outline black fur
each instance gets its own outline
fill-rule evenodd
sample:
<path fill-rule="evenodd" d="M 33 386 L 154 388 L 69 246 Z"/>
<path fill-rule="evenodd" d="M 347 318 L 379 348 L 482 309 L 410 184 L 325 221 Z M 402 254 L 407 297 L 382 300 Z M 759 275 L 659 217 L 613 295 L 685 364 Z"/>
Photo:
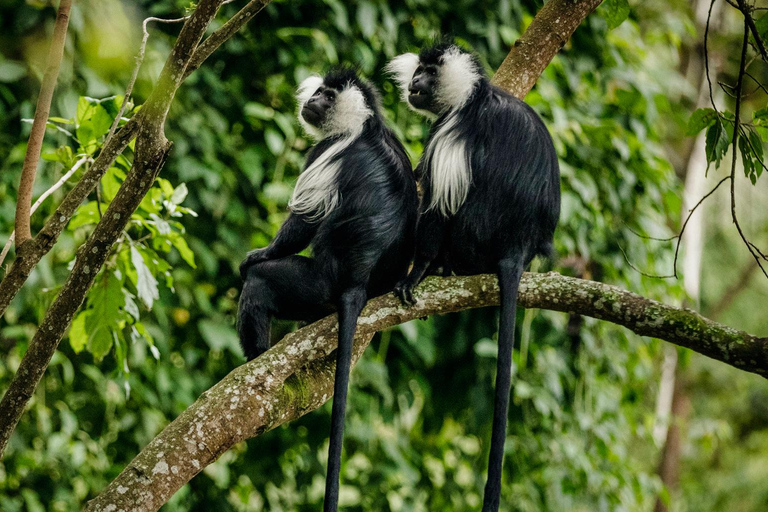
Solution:
<path fill-rule="evenodd" d="M 492 272 L 498 274 L 501 291 L 501 317 L 499 333 L 499 351 L 492 440 L 483 512 L 494 512 L 499 509 L 502 463 L 509 401 L 511 357 L 514 340 L 516 300 L 522 272 L 536 255 L 550 256 L 552 249 L 552 240 L 560 209 L 559 165 L 553 143 L 546 127 L 535 111 L 522 101 L 491 85 L 477 59 L 472 61 L 481 77 L 468 101 L 460 108 L 457 127 L 459 139 L 465 142 L 471 167 L 471 185 L 465 201 L 456 213 L 447 218 L 436 209 L 429 209 L 432 197 L 431 174 L 442 169 L 432 169 L 426 157 L 420 162 L 417 173 L 425 191 L 417 234 L 417 246 L 414 266 L 409 276 L 395 288 L 403 302 L 413 302 L 412 290 L 425 275 L 441 267 L 443 274 L 469 275 Z M 453 45 L 441 44 L 423 51 L 419 54 L 421 65 L 442 63 L 442 55 Z M 427 146 L 451 112 L 442 112 L 432 127 Z"/>
<path fill-rule="evenodd" d="M 249 361 L 269 349 L 269 328 L 271 317 L 308 321 L 314 321 L 334 311 L 339 313 L 339 338 L 325 504 L 325 512 L 337 510 L 341 447 L 353 336 L 357 319 L 368 298 L 391 291 L 395 284 L 406 276 L 413 253 L 418 204 L 415 180 L 406 151 L 385 124 L 376 92 L 348 69 L 328 74 L 324 79 L 324 86 L 340 90 L 351 82 L 361 90 L 373 115 L 366 121 L 361 135 L 338 156 L 342 164 L 337 180 L 342 202 L 320 221 L 311 222 L 301 215 L 291 214 L 267 249 L 252 252 L 240 268 L 245 282 L 240 302 L 238 325 L 243 350 Z M 335 139 L 324 139 L 311 149 L 307 159 L 307 167 L 334 143 Z M 312 258 L 294 255 L 310 244 L 313 250 Z"/>

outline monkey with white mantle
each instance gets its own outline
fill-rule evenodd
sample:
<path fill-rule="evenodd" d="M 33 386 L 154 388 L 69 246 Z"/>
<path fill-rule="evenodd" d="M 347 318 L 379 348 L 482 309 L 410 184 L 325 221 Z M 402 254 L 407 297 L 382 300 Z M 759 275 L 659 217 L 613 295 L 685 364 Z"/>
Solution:
<path fill-rule="evenodd" d="M 497 273 L 500 289 L 500 318 L 494 415 L 483 512 L 499 511 L 503 456 L 509 404 L 517 295 L 522 273 L 536 255 L 551 256 L 553 236 L 560 213 L 559 160 L 546 126 L 531 107 L 508 93 L 492 85 L 476 57 L 453 43 L 441 43 L 416 53 L 408 53 L 392 59 L 387 69 L 399 84 L 404 102 L 433 122 L 417 172 L 424 191 L 418 224 L 415 260 L 409 275 L 396 286 L 395 292 L 404 303 L 414 304 L 413 291 L 426 274 L 441 268 L 443 274 L 471 275 L 485 273 Z"/>
<path fill-rule="evenodd" d="M 337 511 L 342 439 L 347 391 L 356 321 L 368 298 L 391 291 L 396 283 L 405 277 L 413 255 L 418 203 L 415 178 L 406 152 L 384 121 L 377 92 L 350 69 L 340 69 L 321 77 L 313 75 L 301 84 L 298 91 L 299 119 L 304 128 L 319 141 L 310 151 L 289 205 L 291 212 L 268 247 L 250 252 L 239 268 L 245 282 L 239 305 L 238 326 L 241 344 L 249 361 L 268 349 L 271 317 L 293 320 L 314 321 L 338 311 L 339 324 L 330 443 L 324 510 L 330 512 Z M 312 258 L 296 254 L 311 245 Z"/>

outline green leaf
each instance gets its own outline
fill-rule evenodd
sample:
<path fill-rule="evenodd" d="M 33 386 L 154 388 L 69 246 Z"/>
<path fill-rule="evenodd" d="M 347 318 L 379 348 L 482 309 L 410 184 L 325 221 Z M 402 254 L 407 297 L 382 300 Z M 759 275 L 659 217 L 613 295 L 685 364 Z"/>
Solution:
<path fill-rule="evenodd" d="M 717 120 L 714 124 L 707 129 L 706 136 L 706 149 L 705 151 L 708 164 L 714 162 L 718 168 L 721 160 L 725 154 L 730 144 L 730 139 L 728 135 L 728 131 L 720 120 Z"/>
<path fill-rule="evenodd" d="M 753 120 L 756 124 L 760 125 L 764 125 L 768 124 L 768 106 L 753 112 Z"/>
<path fill-rule="evenodd" d="M 280 155 L 284 148 L 284 140 L 282 135 L 278 132 L 272 128 L 266 128 L 264 135 L 266 144 L 270 151 L 274 155 Z"/>
<path fill-rule="evenodd" d="M 122 308 L 125 303 L 125 299 L 122 289 L 122 280 L 113 272 L 106 271 L 97 281 L 94 285 L 88 296 L 88 304 L 91 308 L 92 314 L 92 323 L 89 323 L 89 329 L 92 324 L 105 326 L 110 330 L 116 330 L 121 327 L 120 323 L 123 319 Z"/>
<path fill-rule="evenodd" d="M 89 311 L 87 310 L 79 313 L 72 322 L 69 333 L 69 339 L 70 345 L 76 353 L 80 353 L 87 346 L 88 338 L 85 326 Z"/>
<path fill-rule="evenodd" d="M 75 118 L 77 127 L 76 132 L 77 137 L 82 146 L 91 154 L 95 150 L 95 142 L 108 132 L 113 120 L 112 116 L 98 103 L 92 103 L 82 96 L 79 99 Z"/>
<path fill-rule="evenodd" d="M 608 29 L 613 29 L 619 26 L 628 18 L 630 11 L 628 0 L 607 0 L 602 7 L 602 12 L 608 24 Z"/>
<path fill-rule="evenodd" d="M 377 20 L 378 12 L 375 6 L 371 3 L 367 1 L 362 1 L 359 5 L 356 15 L 358 25 L 360 26 L 361 31 L 366 38 L 370 38 L 374 33 L 377 26 Z"/>
<path fill-rule="evenodd" d="M 759 34 L 761 39 L 765 41 L 768 36 L 768 12 L 759 18 L 760 19 L 755 20 L 755 25 Z"/>
<path fill-rule="evenodd" d="M 185 183 L 182 183 L 174 189 L 173 193 L 170 198 L 170 202 L 175 205 L 178 205 L 182 203 L 186 197 L 188 193 L 187 187 Z"/>
<path fill-rule="evenodd" d="M 0 63 L 0 82 L 9 83 L 15 82 L 24 77 L 27 72 L 26 68 L 23 64 L 12 61 L 5 60 Z"/>
<path fill-rule="evenodd" d="M 702 108 L 696 110 L 690 117 L 686 130 L 686 135 L 691 136 L 698 134 L 702 130 L 714 124 L 718 117 L 717 112 L 711 108 Z"/>
<path fill-rule="evenodd" d="M 96 201 L 92 201 L 80 207 L 69 223 L 68 228 L 70 231 L 82 226 L 98 223 L 99 219 L 98 208 Z"/>
<path fill-rule="evenodd" d="M 253 117 L 260 120 L 272 120 L 275 116 L 275 111 L 271 107 L 258 103 L 254 102 L 250 102 L 245 104 L 244 109 L 244 113 L 248 116 Z"/>
<path fill-rule="evenodd" d="M 141 253 L 133 245 L 130 250 L 131 254 L 131 262 L 137 273 L 137 280 L 136 285 L 139 299 L 144 303 L 147 309 L 151 310 L 154 301 L 159 298 L 158 283 L 147 266 Z"/>
<path fill-rule="evenodd" d="M 198 327 L 204 340 L 212 350 L 220 350 L 229 349 L 232 353 L 240 354 L 239 338 L 235 330 L 225 324 L 206 319 L 198 322 Z"/>
<path fill-rule="evenodd" d="M 116 334 L 105 326 L 101 325 L 91 333 L 88 339 L 88 351 L 93 355 L 95 359 L 100 360 L 104 358 L 110 351 Z"/>
<path fill-rule="evenodd" d="M 181 234 L 174 232 L 169 235 L 169 238 L 173 245 L 179 252 L 182 258 L 189 266 L 195 269 L 197 268 L 195 263 L 193 251 L 189 247 L 186 241 Z"/>
<path fill-rule="evenodd" d="M 109 203 L 113 200 L 126 176 L 126 174 L 120 169 L 116 167 L 111 167 L 105 174 L 101 182 L 103 194 L 103 198 Z"/>

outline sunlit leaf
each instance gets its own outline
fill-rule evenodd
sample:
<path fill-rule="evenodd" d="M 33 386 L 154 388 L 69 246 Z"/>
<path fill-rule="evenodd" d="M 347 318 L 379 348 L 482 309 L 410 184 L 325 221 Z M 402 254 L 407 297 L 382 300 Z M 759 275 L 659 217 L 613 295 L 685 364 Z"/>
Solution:
<path fill-rule="evenodd" d="M 147 309 L 151 309 L 154 302 L 159 298 L 158 283 L 147 266 L 141 253 L 132 245 L 130 250 L 131 256 L 131 261 L 137 275 L 137 281 L 136 285 L 139 299 L 143 302 Z"/>

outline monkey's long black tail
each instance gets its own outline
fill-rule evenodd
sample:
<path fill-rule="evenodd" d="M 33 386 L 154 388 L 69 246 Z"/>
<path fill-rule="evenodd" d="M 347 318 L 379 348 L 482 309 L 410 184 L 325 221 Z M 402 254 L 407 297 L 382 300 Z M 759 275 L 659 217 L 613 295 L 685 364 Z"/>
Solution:
<path fill-rule="evenodd" d="M 337 353 L 329 453 L 327 471 L 324 507 L 324 512 L 336 512 L 338 507 L 339 479 L 343 435 L 347 395 L 354 335 L 356 327 L 357 319 L 366 302 L 366 292 L 364 288 L 356 288 L 344 292 L 341 297 L 338 314 L 339 322 L 339 336 Z"/>
<path fill-rule="evenodd" d="M 497 375 L 496 379 L 494 413 L 487 479 L 484 496 L 483 512 L 498 512 L 500 505 L 500 501 L 503 459 L 511 385 L 511 366 L 514 341 L 518 289 L 524 266 L 521 260 L 504 259 L 499 264 L 498 276 L 500 289 L 500 320 L 498 344 Z"/>

